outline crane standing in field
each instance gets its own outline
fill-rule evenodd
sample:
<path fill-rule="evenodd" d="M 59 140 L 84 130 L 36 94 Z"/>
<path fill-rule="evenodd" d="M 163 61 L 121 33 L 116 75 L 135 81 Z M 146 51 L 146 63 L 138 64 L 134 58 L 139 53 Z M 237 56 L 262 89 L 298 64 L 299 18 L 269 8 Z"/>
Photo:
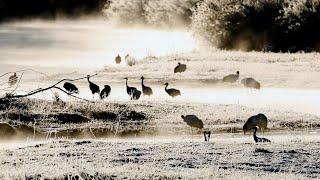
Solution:
<path fill-rule="evenodd" d="M 88 84 L 89 82 L 89 87 L 92 93 L 92 95 L 94 100 L 94 94 L 97 94 L 95 93 L 100 94 L 100 90 L 99 86 L 91 82 L 89 78 L 90 78 L 89 74 L 87 77 Z"/>
<path fill-rule="evenodd" d="M 251 116 L 246 122 L 243 127 L 244 134 L 254 128 L 258 126 L 260 130 L 260 131 L 264 132 L 264 131 L 267 127 L 268 122 L 267 117 L 263 114 L 259 113 L 258 115 Z"/>
<path fill-rule="evenodd" d="M 165 90 L 169 96 L 171 96 L 173 98 L 177 96 L 181 95 L 181 94 L 180 90 L 172 88 L 168 89 L 167 90 L 168 84 L 168 83 L 163 84 L 165 85 Z"/>
<path fill-rule="evenodd" d="M 66 91 L 71 94 L 75 94 L 73 93 L 78 94 L 79 94 L 79 91 L 77 87 L 73 84 L 69 82 L 65 82 L 63 86 Z"/>
<path fill-rule="evenodd" d="M 17 82 L 18 81 L 18 77 L 15 72 L 13 75 L 9 77 L 8 82 L 8 83 L 10 87 L 14 86 Z"/>
<path fill-rule="evenodd" d="M 190 126 L 192 131 L 192 136 L 193 134 L 193 129 L 191 128 L 194 128 L 203 129 L 204 123 L 203 125 L 203 121 L 196 116 L 194 115 L 185 115 L 187 116 L 181 115 L 181 117 L 183 120 L 185 122 Z M 205 131 L 203 132 L 205 140 L 205 141 L 209 141 L 211 133 L 211 131 Z"/>
<path fill-rule="evenodd" d="M 149 87 L 144 85 L 144 79 L 145 79 L 142 75 L 141 80 L 141 82 L 143 95 L 151 96 L 153 93 L 152 89 Z"/>
<path fill-rule="evenodd" d="M 142 93 L 140 93 L 142 92 L 136 89 L 133 91 L 132 97 L 131 95 L 131 100 L 139 100 L 141 96 Z"/>
<path fill-rule="evenodd" d="M 128 54 L 125 56 L 125 60 L 128 66 L 132 66 L 135 65 L 136 61 L 136 59 L 132 56 Z"/>
<path fill-rule="evenodd" d="M 186 64 L 181 64 L 179 61 L 178 64 L 174 69 L 174 73 L 180 73 L 185 72 L 187 68 Z"/>
<path fill-rule="evenodd" d="M 102 99 L 106 98 L 110 95 L 111 89 L 112 88 L 108 85 L 106 85 L 105 84 L 104 89 L 101 90 L 100 95 L 100 99 Z"/>
<path fill-rule="evenodd" d="M 248 88 L 257 89 L 259 90 L 261 87 L 260 83 L 256 80 L 253 78 L 245 78 L 241 80 L 241 82 L 244 86 Z"/>
<path fill-rule="evenodd" d="M 234 83 L 239 79 L 239 76 L 240 72 L 238 71 L 237 70 L 236 74 L 231 74 L 224 77 L 223 78 L 222 80 L 223 82 Z"/>
<path fill-rule="evenodd" d="M 126 90 L 127 94 L 131 97 L 129 98 L 132 99 L 134 92 L 137 91 L 137 88 L 128 86 L 128 78 L 127 77 L 123 79 L 127 80 L 126 81 Z M 140 93 L 136 92 L 136 95 Z"/>
<path fill-rule="evenodd" d="M 118 54 L 115 59 L 116 64 L 120 64 L 121 62 L 121 56 Z"/>

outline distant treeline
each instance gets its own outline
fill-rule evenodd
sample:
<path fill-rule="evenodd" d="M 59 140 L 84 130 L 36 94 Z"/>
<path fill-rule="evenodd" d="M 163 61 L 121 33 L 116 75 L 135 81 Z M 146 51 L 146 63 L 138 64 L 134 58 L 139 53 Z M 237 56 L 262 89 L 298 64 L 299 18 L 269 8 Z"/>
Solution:
<path fill-rule="evenodd" d="M 15 19 L 32 18 L 46 18 L 50 19 L 55 18 L 60 16 L 65 17 L 77 17 L 82 15 L 95 14 L 100 14 L 107 4 L 108 6 L 109 0 L 0 0 L 0 22 L 3 21 Z"/>
<path fill-rule="evenodd" d="M 309 51 L 320 51 L 320 0 L 113 0 L 106 12 L 110 19 L 115 19 L 124 24 L 132 24 L 141 23 L 145 25 L 158 26 L 179 27 L 184 26 L 191 29 L 198 38 L 212 46 L 224 49 L 239 49 L 249 51 L 253 50 L 262 51 L 286 52 Z"/>

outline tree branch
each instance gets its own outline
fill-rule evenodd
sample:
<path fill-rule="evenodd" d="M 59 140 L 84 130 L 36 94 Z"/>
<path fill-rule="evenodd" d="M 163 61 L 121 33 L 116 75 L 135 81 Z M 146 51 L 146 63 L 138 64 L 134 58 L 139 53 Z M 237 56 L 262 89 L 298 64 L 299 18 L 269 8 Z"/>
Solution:
<path fill-rule="evenodd" d="M 23 71 L 18 81 L 16 87 L 9 93 L 12 94 L 16 91 L 20 84 L 22 77 L 24 73 Z"/>
<path fill-rule="evenodd" d="M 46 74 L 39 71 L 34 70 L 30 68 L 27 69 L 24 69 L 16 71 L 8 72 L 1 75 L 0 74 L 0 78 L 6 75 L 14 73 L 23 72 L 27 71 L 31 71 L 41 74 L 45 76 L 49 76 L 47 75 Z"/>
<path fill-rule="evenodd" d="M 98 76 L 97 75 L 99 74 L 96 74 L 92 75 L 87 75 L 89 76 L 73 79 L 63 79 L 52 85 L 45 88 L 39 88 L 29 92 L 29 93 L 22 95 L 12 95 L 8 97 L 6 97 L 0 98 L 0 100 L 4 99 L 13 98 L 22 98 L 34 95 L 35 94 L 49 90 L 53 88 L 58 89 L 63 92 L 71 96 L 79 99 L 84 100 L 88 102 L 92 102 L 91 101 L 75 96 L 69 93 L 58 87 L 56 86 L 59 84 L 65 81 L 76 81 L 80 80 L 85 79 L 88 77 Z"/>
<path fill-rule="evenodd" d="M 86 101 L 87 102 L 94 103 L 92 101 L 79 97 L 75 96 L 72 94 L 64 90 L 59 87 L 54 86 L 53 88 L 57 89 L 72 97 L 82 100 Z"/>

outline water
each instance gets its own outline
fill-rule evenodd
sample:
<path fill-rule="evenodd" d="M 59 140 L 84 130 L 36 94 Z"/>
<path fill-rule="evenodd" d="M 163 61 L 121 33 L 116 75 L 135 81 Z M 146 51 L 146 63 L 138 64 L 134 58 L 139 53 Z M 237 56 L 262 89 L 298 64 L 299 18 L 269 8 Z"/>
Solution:
<path fill-rule="evenodd" d="M 267 88 L 263 89 L 259 91 L 254 91 L 246 89 L 236 88 L 233 89 L 229 88 L 208 88 L 204 87 L 200 88 L 187 88 L 185 87 L 179 88 L 183 96 L 172 98 L 167 95 L 163 88 L 157 87 L 154 91 L 154 96 L 150 97 L 143 97 L 142 99 L 149 101 L 160 101 L 162 102 L 167 101 L 171 102 L 194 103 L 221 104 L 235 104 L 242 105 L 254 108 L 266 108 L 290 111 L 300 112 L 313 114 L 320 115 L 319 106 L 320 108 L 320 90 L 287 89 Z M 113 91 L 113 95 L 111 95 L 110 99 L 115 100 L 120 100 L 124 101 L 129 99 L 127 95 L 124 90 L 125 86 L 121 88 L 117 88 Z"/>
<path fill-rule="evenodd" d="M 180 90 L 182 95 L 174 98 L 171 97 L 165 92 L 164 87 L 157 84 L 150 84 L 153 90 L 153 95 L 149 97 L 142 96 L 139 101 L 152 102 L 162 102 L 194 103 L 217 104 L 228 104 L 241 105 L 254 108 L 264 108 L 287 111 L 290 111 L 320 115 L 319 106 L 320 108 L 320 90 L 315 90 L 275 88 L 264 88 L 258 91 L 256 90 L 251 90 L 243 88 L 233 88 L 207 87 L 203 85 L 197 87 L 179 86 L 172 87 Z M 110 84 L 112 88 L 110 96 L 104 101 L 119 102 L 126 102 L 130 101 L 130 97 L 127 94 L 125 84 L 114 83 L 116 84 Z M 98 95 L 92 96 L 91 92 L 87 86 L 79 86 L 80 92 L 79 97 L 97 101 L 99 99 Z M 35 96 L 36 98 L 49 99 L 52 97 L 52 91 Z M 66 100 L 73 100 L 73 98 L 68 97 L 64 94 L 60 93 L 61 97 Z M 141 90 L 140 84 L 132 84 L 129 86 L 134 86 Z"/>
<path fill-rule="evenodd" d="M 102 20 L 80 20 L 76 21 L 37 21 L 19 22 L 0 25 L 0 63 L 31 66 L 54 67 L 88 68 L 99 69 L 106 65 L 114 64 L 114 58 L 119 53 L 123 58 L 127 53 L 138 59 L 148 56 L 157 56 L 175 53 L 189 52 L 197 48 L 196 44 L 190 33 L 178 31 L 164 31 L 148 29 L 123 29 L 115 27 L 107 22 Z"/>

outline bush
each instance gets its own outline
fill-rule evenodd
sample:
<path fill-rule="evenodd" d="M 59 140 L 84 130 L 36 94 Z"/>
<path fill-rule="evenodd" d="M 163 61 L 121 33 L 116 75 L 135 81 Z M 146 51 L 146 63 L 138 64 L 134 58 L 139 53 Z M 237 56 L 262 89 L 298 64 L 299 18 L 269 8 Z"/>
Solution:
<path fill-rule="evenodd" d="M 205 42 L 223 49 L 259 50 L 278 51 L 286 51 L 295 52 L 301 50 L 310 51 L 315 50 L 319 50 L 320 31 L 320 9 L 319 0 L 249 0 L 245 1 L 229 0 L 205 0 L 200 2 L 194 7 L 192 17 L 192 28 L 196 36 Z"/>
<path fill-rule="evenodd" d="M 134 24 L 143 25 L 149 25 L 159 27 L 176 27 L 189 25 L 191 22 L 190 18 L 192 12 L 191 10 L 199 0 L 117 0 L 111 2 L 109 8 L 107 8 L 105 12 L 108 17 L 113 20 L 121 24 L 130 25 L 136 25 Z"/>

